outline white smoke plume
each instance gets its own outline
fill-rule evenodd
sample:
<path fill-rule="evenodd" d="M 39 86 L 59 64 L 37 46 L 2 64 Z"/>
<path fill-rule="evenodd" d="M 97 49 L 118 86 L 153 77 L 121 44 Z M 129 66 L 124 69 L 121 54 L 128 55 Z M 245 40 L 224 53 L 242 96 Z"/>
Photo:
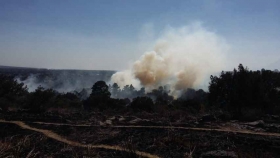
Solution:
<path fill-rule="evenodd" d="M 127 70 L 115 73 L 111 78 L 111 82 L 118 83 L 122 88 L 122 86 L 131 84 L 138 88 L 143 86 L 148 90 L 161 86 L 168 85 L 171 87 L 171 93 L 175 96 L 182 90 L 188 88 L 194 88 L 201 87 L 202 83 L 209 79 L 209 74 L 219 72 L 223 69 L 226 53 L 229 47 L 223 38 L 222 38 L 215 33 L 207 30 L 199 23 L 192 23 L 194 24 L 177 29 L 171 28 L 165 31 L 161 37 L 155 43 L 154 50 L 145 53 Z"/>

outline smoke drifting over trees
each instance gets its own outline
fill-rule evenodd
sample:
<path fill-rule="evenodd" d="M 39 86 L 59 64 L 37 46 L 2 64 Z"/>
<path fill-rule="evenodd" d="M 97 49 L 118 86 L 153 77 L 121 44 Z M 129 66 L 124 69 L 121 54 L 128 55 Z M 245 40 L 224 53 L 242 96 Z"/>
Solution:
<path fill-rule="evenodd" d="M 168 85 L 170 86 L 170 91 L 173 96 L 178 96 L 182 90 L 189 88 L 195 88 L 200 87 L 202 83 L 209 79 L 209 75 L 218 72 L 224 67 L 225 55 L 229 47 L 223 39 L 213 32 L 211 32 L 202 27 L 200 23 L 194 23 L 194 24 L 177 29 L 171 28 L 165 31 L 161 37 L 156 42 L 154 46 L 154 50 L 143 54 L 140 59 L 134 62 L 133 66 L 124 71 L 118 72 L 113 75 L 111 79 L 111 83 L 117 83 L 121 87 L 132 84 L 134 87 L 139 88 L 143 86 L 149 91 L 158 87 Z"/>
<path fill-rule="evenodd" d="M 16 79 L 17 82 L 22 83 L 27 86 L 29 92 L 33 92 L 40 86 L 47 89 L 55 89 L 53 90 L 63 93 L 61 92 L 85 91 L 82 89 L 89 89 L 90 94 L 90 89 L 94 83 L 100 80 L 107 82 L 109 81 L 112 75 L 116 72 L 114 71 L 91 70 L 64 70 L 42 69 L 33 68 L 13 67 L 8 67 L 2 66 L 0 69 L 0 74 L 5 74 L 11 76 Z"/>

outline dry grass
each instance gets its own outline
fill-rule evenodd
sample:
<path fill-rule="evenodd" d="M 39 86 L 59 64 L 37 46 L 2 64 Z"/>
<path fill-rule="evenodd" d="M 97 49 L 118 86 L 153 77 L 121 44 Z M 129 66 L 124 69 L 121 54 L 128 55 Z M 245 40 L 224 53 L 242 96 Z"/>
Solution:
<path fill-rule="evenodd" d="M 28 130 L 34 135 L 8 137 L 0 139 L 0 157 L 27 157 L 31 158 L 36 157 L 41 157 L 47 155 L 50 157 L 59 157 L 67 155 L 73 157 L 81 157 L 81 154 L 84 158 L 101 157 L 150 157 L 156 155 L 150 155 L 149 152 L 164 157 L 183 157 L 187 158 L 198 157 L 203 153 L 210 151 L 221 150 L 235 153 L 240 157 L 275 157 L 275 149 L 272 151 L 266 151 L 258 144 L 262 144 L 260 138 L 264 139 L 264 142 L 270 141 L 271 135 L 277 137 L 274 139 L 279 139 L 279 134 L 244 131 L 234 131 L 225 127 L 217 129 L 184 127 L 175 127 L 169 119 L 169 126 L 126 126 L 124 125 L 103 127 L 101 126 L 93 126 L 97 128 L 90 129 L 91 125 L 79 125 L 63 124 L 65 126 L 70 129 L 70 134 L 63 135 L 65 129 L 56 131 L 56 128 L 51 128 L 37 129 L 43 127 L 31 126 L 19 121 L 8 121 L 4 122 L 15 124 L 26 130 L 24 133 Z M 50 146 L 51 150 L 43 150 L 46 148 L 38 148 L 33 143 L 43 146 Z M 50 125 L 60 126 L 61 124 L 53 123 L 46 123 Z M 274 148 L 278 148 L 277 144 L 271 143 Z M 95 145 L 104 143 L 109 145 Z M 48 139 L 48 145 L 44 139 Z M 139 150 L 147 152 L 146 153 L 137 151 Z M 136 133 L 137 129 L 142 130 Z M 76 128 L 76 126 L 86 128 Z M 253 145 L 255 146 L 248 146 L 248 144 Z M 256 150 L 253 149 L 256 145 Z M 245 135 L 238 135 L 240 134 L 247 134 Z M 241 142 L 242 140 L 242 144 L 237 144 Z M 243 146 L 247 147 L 245 150 Z"/>
<path fill-rule="evenodd" d="M 128 151 L 130 152 L 122 152 L 122 157 L 127 158 L 135 158 L 139 157 L 136 152 L 136 149 L 135 142 L 133 142 L 133 138 L 131 135 L 127 140 L 122 142 L 122 147 Z"/>
<path fill-rule="evenodd" d="M 13 158 L 18 158 L 22 157 L 31 158 L 38 157 L 36 156 L 40 153 L 39 152 L 35 152 L 35 146 L 33 140 L 31 139 L 32 135 L 28 135 L 20 138 L 20 136 L 13 136 L 8 138 L 4 138 L 4 139 L 0 141 L 0 157 Z M 42 139 L 46 139 L 41 136 L 37 141 L 42 141 Z"/>
<path fill-rule="evenodd" d="M 56 133 L 53 132 L 53 131 L 41 129 L 31 127 L 23 122 L 19 121 L 8 121 L 0 120 L 0 122 L 5 123 L 15 124 L 19 126 L 24 129 L 28 129 L 29 130 L 38 132 L 42 134 L 43 134 L 49 138 L 53 138 L 52 139 L 72 146 L 86 148 L 90 148 L 111 150 L 123 152 L 130 152 L 130 149 L 122 148 L 121 146 L 117 146 L 103 145 L 104 144 L 98 145 L 91 145 L 81 144 L 81 143 L 69 140 L 68 139 L 61 136 Z M 143 157 L 154 158 L 158 158 L 158 156 L 148 153 L 135 150 L 134 152 L 135 154 Z"/>

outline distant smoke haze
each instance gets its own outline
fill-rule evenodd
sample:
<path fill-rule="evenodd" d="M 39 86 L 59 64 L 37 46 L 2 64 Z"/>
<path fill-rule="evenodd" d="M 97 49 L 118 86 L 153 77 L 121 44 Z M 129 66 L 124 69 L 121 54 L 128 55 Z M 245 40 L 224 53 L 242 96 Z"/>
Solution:
<path fill-rule="evenodd" d="M 229 46 L 224 39 L 219 36 L 215 33 L 207 30 L 199 23 L 193 23 L 193 24 L 179 28 L 168 28 L 163 34 L 155 43 L 153 51 L 146 52 L 126 70 L 115 73 L 111 78 L 111 82 L 117 83 L 121 86 L 132 84 L 137 88 L 144 86 L 148 91 L 155 88 L 166 85 L 170 85 L 170 88 L 172 95 L 176 96 L 184 89 L 201 87 L 205 82 L 209 80 L 209 74 L 220 72 L 224 67 L 226 60 L 226 54 L 229 50 Z"/>
<path fill-rule="evenodd" d="M 80 91 L 84 88 L 89 89 L 93 86 L 94 83 L 100 80 L 102 80 L 108 82 L 114 71 L 95 71 L 73 70 L 46 70 L 48 71 L 27 74 L 21 75 L 19 74 L 16 78 L 17 81 L 23 83 L 27 86 L 29 92 L 35 91 L 39 86 L 42 86 L 43 88 L 50 89 L 50 88 L 62 93 L 63 92 L 67 92 Z"/>

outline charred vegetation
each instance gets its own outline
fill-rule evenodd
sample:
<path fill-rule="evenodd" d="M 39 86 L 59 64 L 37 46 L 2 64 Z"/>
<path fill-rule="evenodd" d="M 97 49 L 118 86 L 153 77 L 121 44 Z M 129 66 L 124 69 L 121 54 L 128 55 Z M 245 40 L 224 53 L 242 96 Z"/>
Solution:
<path fill-rule="evenodd" d="M 122 88 L 116 83 L 109 85 L 104 81 L 98 81 L 93 84 L 90 90 L 84 89 L 77 91 L 61 93 L 53 89 L 44 88 L 40 85 L 35 91 L 29 92 L 27 86 L 19 82 L 12 75 L 0 74 L 0 108 L 1 129 L 0 156 L 33 157 L 47 156 L 51 153 L 55 156 L 66 157 L 70 155 L 104 157 L 138 157 L 140 150 L 161 157 L 279 157 L 279 148 L 280 141 L 278 137 L 280 129 L 279 121 L 280 95 L 279 89 L 280 85 L 280 73 L 263 69 L 259 71 L 252 71 L 240 65 L 231 72 L 223 72 L 218 76 L 211 76 L 208 93 L 201 89 L 196 90 L 191 88 L 185 89 L 178 98 L 173 97 L 166 85 L 146 92 L 145 88 L 136 89 L 131 84 Z M 79 142 L 81 146 L 85 144 L 109 144 L 108 149 L 85 149 L 60 142 L 58 143 L 47 136 L 41 136 L 37 131 L 49 130 L 62 137 L 65 142 Z M 11 120 L 11 123 L 22 125 L 26 123 L 31 130 L 35 130 L 36 134 L 31 131 L 21 130 L 11 124 L 7 125 L 4 120 Z M 111 145 L 121 147 L 113 153 Z M 20 135 L 15 136 L 14 128 L 20 131 Z M 41 143 L 45 143 L 49 146 L 45 149 Z M 20 120 L 24 122 L 14 122 Z"/>

